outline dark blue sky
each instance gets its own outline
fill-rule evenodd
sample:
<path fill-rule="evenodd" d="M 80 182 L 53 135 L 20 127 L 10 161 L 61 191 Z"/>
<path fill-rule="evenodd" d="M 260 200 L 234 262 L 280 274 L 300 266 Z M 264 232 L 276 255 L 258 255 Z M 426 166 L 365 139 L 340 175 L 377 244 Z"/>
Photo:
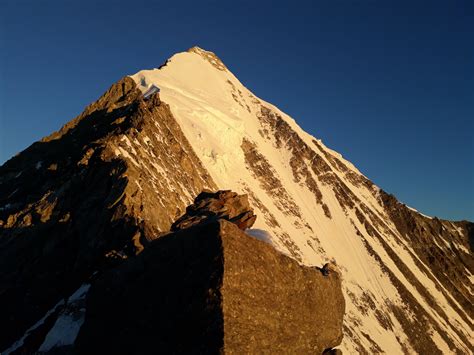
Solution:
<path fill-rule="evenodd" d="M 0 163 L 71 119 L 121 77 L 145 68 L 157 67 L 174 53 L 196 45 L 215 52 L 242 82 L 257 95 L 275 104 L 295 118 L 302 127 L 353 162 L 360 170 L 382 188 L 423 213 L 453 219 L 474 219 L 474 1 L 413 1 L 338 0 L 270 2 L 256 1 L 93 1 L 3 0 L 0 4 L 0 81 Z"/>

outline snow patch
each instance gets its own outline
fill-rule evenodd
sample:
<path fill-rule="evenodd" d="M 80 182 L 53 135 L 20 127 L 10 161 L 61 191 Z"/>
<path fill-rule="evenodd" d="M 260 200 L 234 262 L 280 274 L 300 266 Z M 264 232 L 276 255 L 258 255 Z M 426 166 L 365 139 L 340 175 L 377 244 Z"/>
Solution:
<path fill-rule="evenodd" d="M 83 284 L 68 300 L 66 307 L 61 313 L 56 322 L 45 338 L 44 342 L 39 349 L 40 352 L 47 352 L 56 347 L 73 345 L 85 319 L 85 298 L 90 287 L 90 284 Z"/>
<path fill-rule="evenodd" d="M 270 233 L 268 231 L 260 229 L 247 229 L 246 228 L 245 233 L 257 239 L 267 243 L 273 245 L 272 241 L 272 237 Z"/>
<path fill-rule="evenodd" d="M 156 93 L 159 93 L 160 89 L 156 86 L 152 84 L 149 88 L 143 95 L 144 99 L 146 99 L 150 97 L 152 95 Z"/>
<path fill-rule="evenodd" d="M 432 219 L 433 219 L 433 217 L 426 215 L 411 207 L 405 204 L 405 205 L 408 209 L 421 215 L 427 218 Z"/>
<path fill-rule="evenodd" d="M 7 355 L 12 353 L 16 350 L 22 347 L 26 339 L 31 333 L 33 331 L 43 324 L 48 317 L 55 312 L 57 308 L 65 304 L 64 300 L 61 300 L 51 309 L 37 322 L 25 332 L 22 338 L 21 338 L 17 341 L 9 348 L 2 353 L 3 354 Z"/>
<path fill-rule="evenodd" d="M 139 165 L 137 161 L 124 149 L 122 147 L 118 147 L 118 151 L 116 150 L 115 149 L 115 154 L 118 155 L 122 155 L 124 157 L 129 159 L 134 165 L 138 167 Z"/>

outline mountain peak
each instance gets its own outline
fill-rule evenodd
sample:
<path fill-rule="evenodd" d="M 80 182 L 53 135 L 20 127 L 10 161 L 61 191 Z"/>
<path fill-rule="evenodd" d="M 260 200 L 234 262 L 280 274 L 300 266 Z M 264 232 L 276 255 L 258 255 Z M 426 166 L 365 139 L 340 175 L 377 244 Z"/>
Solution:
<path fill-rule="evenodd" d="M 195 46 L 190 48 L 186 51 L 189 53 L 194 53 L 200 55 L 202 58 L 206 60 L 218 69 L 223 71 L 227 69 L 223 62 L 220 59 L 214 52 L 208 51 L 201 48 L 197 46 Z"/>
<path fill-rule="evenodd" d="M 153 240 L 172 229 L 182 229 L 207 216 L 224 216 L 245 228 L 252 224 L 252 235 L 259 236 L 279 251 L 308 267 L 334 262 L 340 270 L 347 308 L 344 320 L 344 338 L 340 348 L 349 353 L 472 353 L 474 348 L 472 334 L 473 304 L 472 279 L 474 267 L 470 245 L 474 224 L 427 218 L 405 206 L 379 188 L 340 155 L 306 132 L 289 115 L 251 93 L 213 53 L 194 46 L 187 51 L 175 54 L 161 68 L 141 71 L 117 82 L 100 98 L 59 132 L 35 144 L 0 168 L 0 313 L 10 326 L 0 335 L 0 351 L 12 344 L 30 346 L 41 342 L 33 339 L 51 329 L 56 305 L 85 284 L 95 283 L 94 276 L 146 253 Z M 291 273 L 281 278 L 262 258 L 262 269 L 254 268 L 269 281 L 286 280 Z M 253 301 L 266 284 L 254 282 L 251 287 L 243 287 Z M 312 301 L 299 292 L 291 292 L 292 306 Z M 202 190 L 229 190 L 248 197 L 235 199 L 230 192 L 222 192 L 215 198 Z M 248 319 L 237 311 L 235 320 Z M 230 249 L 222 249 L 226 261 Z M 289 322 L 281 322 L 290 329 L 295 329 Z"/>
<path fill-rule="evenodd" d="M 209 51 L 206 50 L 198 46 L 194 46 L 190 48 L 186 51 L 192 53 L 198 53 L 198 54 L 202 52 L 212 53 L 214 54 L 213 52 Z"/>

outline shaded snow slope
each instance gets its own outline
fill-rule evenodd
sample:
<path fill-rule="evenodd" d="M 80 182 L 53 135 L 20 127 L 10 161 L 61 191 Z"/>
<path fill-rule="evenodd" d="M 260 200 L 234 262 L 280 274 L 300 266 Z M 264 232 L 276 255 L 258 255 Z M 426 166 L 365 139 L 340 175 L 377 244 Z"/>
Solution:
<path fill-rule="evenodd" d="M 463 305 L 464 297 L 472 297 L 472 281 L 461 279 L 460 283 L 466 287 L 460 294 L 453 295 L 451 282 L 440 278 L 423 257 L 423 253 L 408 235 L 401 230 L 387 210 L 385 194 L 339 154 L 302 130 L 291 117 L 253 94 L 237 79 L 213 53 L 195 47 L 187 52 L 175 54 L 161 69 L 143 70 L 132 76 L 143 94 L 155 86 L 160 90 L 161 100 L 169 105 L 172 113 L 195 152 L 219 188 L 248 194 L 258 216 L 255 228 L 266 231 L 274 246 L 306 265 L 317 265 L 334 259 L 343 271 L 343 284 L 346 300 L 345 333 L 342 348 L 350 353 L 359 351 L 397 353 L 423 351 L 467 353 L 473 349 L 472 310 Z M 437 234 L 434 242 L 442 252 L 471 254 L 466 246 L 463 228 L 452 225 L 452 234 L 459 238 L 447 241 Z M 423 217 L 412 210 L 415 219 L 424 222 Z"/>

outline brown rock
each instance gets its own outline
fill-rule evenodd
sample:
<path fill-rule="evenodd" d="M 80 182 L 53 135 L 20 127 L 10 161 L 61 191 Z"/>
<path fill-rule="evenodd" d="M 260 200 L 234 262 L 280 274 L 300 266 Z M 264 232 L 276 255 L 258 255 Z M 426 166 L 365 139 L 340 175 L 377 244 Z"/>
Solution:
<path fill-rule="evenodd" d="M 234 353 L 268 353 L 321 354 L 324 350 L 338 345 L 342 340 L 342 323 L 345 305 L 341 287 L 341 280 L 338 273 L 332 273 L 326 277 L 313 268 L 302 266 L 294 260 L 276 251 L 272 246 L 260 241 L 246 236 L 228 223 L 221 223 L 221 237 L 223 241 L 224 271 L 222 289 L 223 301 L 225 352 Z"/>
<path fill-rule="evenodd" d="M 145 100 L 133 80 L 127 77 L 116 83 L 99 99 L 87 107 L 84 112 L 55 133 L 35 143 L 0 167 L 0 315 L 7 327 L 0 333 L 0 351 L 7 349 L 62 299 L 70 295 L 96 271 L 108 268 L 142 251 L 148 240 L 169 229 L 176 216 L 176 211 L 183 211 L 190 202 L 186 196 L 195 196 L 204 189 L 217 189 L 188 142 L 168 106 L 160 101 L 158 93 Z M 166 184 L 159 172 L 166 171 Z"/>
<path fill-rule="evenodd" d="M 331 273 L 336 273 L 340 274 L 340 273 L 339 269 L 335 263 L 331 262 L 324 264 L 323 268 L 321 270 L 322 274 L 326 276 L 330 274 Z"/>
<path fill-rule="evenodd" d="M 225 219 L 237 225 L 240 229 L 244 230 L 251 227 L 254 223 L 256 219 L 253 210 L 250 206 L 247 195 L 238 195 L 237 193 L 227 190 L 221 190 L 214 193 L 209 191 L 202 192 L 195 198 L 194 203 L 186 208 L 186 213 L 182 216 L 171 226 L 171 230 L 175 231 L 187 228 L 205 222 L 211 222 L 220 219 Z"/>
<path fill-rule="evenodd" d="M 91 289 L 88 298 L 86 319 L 76 344 L 78 353 L 122 353 L 135 354 L 159 351 L 165 353 L 281 353 L 318 354 L 339 344 L 342 339 L 342 321 L 345 307 L 339 275 L 335 273 L 325 276 L 313 268 L 301 266 L 294 260 L 276 251 L 272 246 L 246 235 L 235 224 L 219 219 L 180 230 L 153 241 L 143 252 L 102 277 Z"/>

